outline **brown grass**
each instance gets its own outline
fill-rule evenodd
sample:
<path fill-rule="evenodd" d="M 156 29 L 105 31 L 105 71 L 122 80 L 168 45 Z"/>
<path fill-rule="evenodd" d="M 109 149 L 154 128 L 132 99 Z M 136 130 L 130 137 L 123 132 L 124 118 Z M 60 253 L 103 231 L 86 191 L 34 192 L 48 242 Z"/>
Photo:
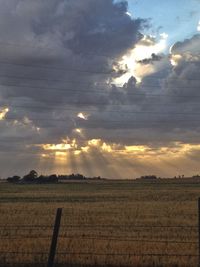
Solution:
<path fill-rule="evenodd" d="M 40 266 L 36 263 L 43 263 L 45 267 L 51 240 L 52 228 L 47 226 L 53 226 L 56 208 L 63 207 L 63 214 L 56 259 L 60 266 L 74 265 L 83 266 L 162 266 L 192 267 L 197 265 L 198 258 L 185 255 L 198 255 L 198 229 L 191 226 L 197 226 L 197 200 L 200 195 L 200 184 L 192 181 L 185 183 L 164 182 L 146 183 L 128 181 L 120 182 L 99 181 L 95 183 L 76 183 L 52 185 L 14 185 L 2 183 L 0 189 L 0 251 L 8 253 L 0 253 L 0 266 L 6 266 L 6 263 L 22 266 L 26 263 L 31 263 L 26 266 Z M 184 228 L 180 227 L 174 228 L 165 226 L 188 226 Z M 9 254 L 8 252 L 16 252 L 24 254 Z M 42 255 L 36 253 L 47 253 Z M 155 256 L 149 254 L 160 254 Z"/>

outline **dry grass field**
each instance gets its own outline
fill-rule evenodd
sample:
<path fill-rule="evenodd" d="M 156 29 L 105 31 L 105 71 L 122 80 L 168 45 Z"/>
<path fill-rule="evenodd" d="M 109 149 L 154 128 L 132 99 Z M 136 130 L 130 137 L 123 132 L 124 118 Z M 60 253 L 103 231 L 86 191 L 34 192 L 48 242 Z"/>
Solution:
<path fill-rule="evenodd" d="M 131 181 L 105 181 L 68 183 L 49 185 L 14 185 L 6 183 L 0 183 L 0 266 L 46 266 L 55 216 L 56 208 L 63 207 L 63 212 L 55 266 L 139 266 L 170 267 L 174 266 L 181 267 L 196 267 L 198 259 L 198 218 L 197 201 L 200 196 L 200 182 L 171 180 L 153 182 Z"/>

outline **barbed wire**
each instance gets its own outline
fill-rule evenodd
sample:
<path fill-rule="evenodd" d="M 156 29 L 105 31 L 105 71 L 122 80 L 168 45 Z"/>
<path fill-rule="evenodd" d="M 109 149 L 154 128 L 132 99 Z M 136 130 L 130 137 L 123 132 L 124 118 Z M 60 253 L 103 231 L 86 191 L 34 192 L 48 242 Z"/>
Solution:
<path fill-rule="evenodd" d="M 86 255 L 103 256 L 128 256 L 143 257 L 148 256 L 153 257 L 151 256 L 168 257 L 198 257 L 198 255 L 196 254 L 177 254 L 159 253 L 104 253 L 82 252 L 76 252 L 72 253 L 64 252 L 58 252 L 58 255 Z"/>
<path fill-rule="evenodd" d="M 146 256 L 150 256 L 150 257 L 154 256 L 165 257 L 199 257 L 199 255 L 195 254 L 182 254 L 174 253 L 176 254 L 166 253 L 126 253 L 94 253 L 93 251 L 89 252 L 71 252 L 65 251 L 67 252 L 57 252 L 57 255 L 63 255 L 67 256 L 74 255 L 80 255 L 105 256 L 133 256 L 138 257 L 142 256 L 142 257 Z M 48 255 L 48 252 L 23 252 L 5 251 L 0 251 L 0 254 L 15 255 L 42 255 Z"/>
<path fill-rule="evenodd" d="M 109 228 L 113 227 L 114 228 L 123 227 L 128 228 L 126 227 L 133 228 L 189 228 L 189 229 L 193 228 L 197 229 L 198 227 L 198 225 L 143 225 L 125 224 L 64 224 L 60 226 L 62 227 L 60 228 L 68 228 L 66 227 L 73 228 L 87 227 L 92 228 Z M 25 225 L 0 225 L 0 229 L 4 229 L 27 228 L 29 229 L 34 228 L 53 228 L 53 225 L 43 224 L 28 225 L 23 224 Z"/>
<path fill-rule="evenodd" d="M 22 251 L 24 252 L 20 251 L 1 251 L 0 249 L 0 254 L 3 255 L 1 254 L 13 255 L 11 254 L 16 255 L 48 255 L 48 252 L 30 252 Z"/>
<path fill-rule="evenodd" d="M 59 238 L 65 239 L 69 239 L 88 240 L 112 241 L 123 242 L 138 242 L 151 243 L 178 244 L 193 244 L 197 245 L 199 243 L 196 241 L 192 241 L 172 240 L 162 240 L 152 239 L 154 240 L 146 239 L 133 239 L 132 237 L 116 236 L 103 235 L 97 236 L 83 236 L 65 235 L 60 235 Z M 15 236 L 7 237 L 1 236 L 1 240 L 9 240 L 28 239 L 49 239 L 53 237 L 50 235 L 45 236 L 37 235 L 33 236 L 19 235 L 13 235 Z"/>

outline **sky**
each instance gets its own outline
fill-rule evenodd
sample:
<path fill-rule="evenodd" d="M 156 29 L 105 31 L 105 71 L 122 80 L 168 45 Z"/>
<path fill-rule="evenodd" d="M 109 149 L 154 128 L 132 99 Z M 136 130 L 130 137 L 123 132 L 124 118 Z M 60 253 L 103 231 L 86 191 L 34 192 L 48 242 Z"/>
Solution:
<path fill-rule="evenodd" d="M 178 0 L 174 1 L 142 0 L 117 1 L 111 0 L 6 0 L 0 0 L 0 172 L 1 179 L 13 175 L 24 175 L 34 168 L 40 174 L 60 174 L 81 173 L 89 177 L 98 176 L 114 179 L 133 179 L 142 175 L 156 175 L 160 177 L 172 177 L 180 175 L 190 176 L 200 174 L 199 164 L 200 156 L 200 105 L 200 0 Z"/>
<path fill-rule="evenodd" d="M 149 30 L 149 34 L 155 34 L 158 32 L 164 32 L 169 34 L 168 45 L 173 45 L 177 40 L 182 41 L 187 38 L 191 38 L 196 32 L 196 25 L 198 24 L 200 16 L 200 0 L 177 0 L 175 3 L 173 0 L 163 1 L 156 0 L 152 1 L 144 0 L 129 0 L 129 9 L 130 13 L 137 17 L 150 18 L 152 26 Z"/>

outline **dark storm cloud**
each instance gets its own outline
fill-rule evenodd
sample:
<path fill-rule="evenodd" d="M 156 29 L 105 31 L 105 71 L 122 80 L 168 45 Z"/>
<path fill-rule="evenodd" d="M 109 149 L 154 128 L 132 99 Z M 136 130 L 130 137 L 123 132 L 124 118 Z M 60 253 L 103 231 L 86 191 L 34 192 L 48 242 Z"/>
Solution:
<path fill-rule="evenodd" d="M 0 102 L 1 106 L 10 106 L 10 111 L 7 116 L 8 119 L 15 119 L 23 123 L 24 117 L 28 117 L 34 126 L 41 128 L 40 138 L 35 137 L 35 141 L 46 139 L 46 142 L 51 142 L 53 138 L 59 140 L 64 136 L 69 135 L 76 126 L 76 116 L 84 106 L 101 108 L 115 101 L 115 93 L 106 82 L 120 74 L 112 71 L 113 62 L 117 61 L 119 57 L 136 44 L 142 37 L 140 31 L 147 21 L 140 19 L 132 19 L 127 13 L 127 1 L 122 1 L 115 3 L 111 0 L 87 0 L 65 1 L 61 0 L 35 1 L 10 0 L 6 2 L 0 1 L 1 6 L 0 31 L 1 35 L 0 50 L 1 59 L 0 64 L 1 69 L 0 76 Z M 112 94 L 113 98 L 109 99 Z"/>
<path fill-rule="evenodd" d="M 180 57 L 175 66 L 169 65 L 169 58 L 166 56 L 162 59 L 165 63 L 165 67 L 160 72 L 158 71 L 144 78 L 141 84 L 136 84 L 133 77 L 121 89 L 113 87 L 113 95 L 110 99 L 115 99 L 115 102 L 119 104 L 118 112 L 109 115 L 102 113 L 99 118 L 99 114 L 92 114 L 91 119 L 87 121 L 82 121 L 82 124 L 91 129 L 88 133 L 89 138 L 95 137 L 95 128 L 102 128 L 107 129 L 106 133 L 102 131 L 96 132 L 96 136 L 101 137 L 109 142 L 113 141 L 125 144 L 143 144 L 153 145 L 160 143 L 167 145 L 169 142 L 198 143 L 199 139 L 198 133 L 200 128 L 199 121 L 200 110 L 199 105 L 200 93 L 199 88 L 200 66 L 199 51 L 200 43 L 199 34 L 188 40 L 176 44 L 172 47 L 171 54 L 172 58 L 179 53 Z M 111 133 L 114 128 L 115 134 Z M 127 103 L 131 105 L 126 107 Z"/>
<path fill-rule="evenodd" d="M 162 58 L 162 56 L 161 55 L 157 55 L 153 53 L 151 56 L 151 58 L 148 58 L 138 61 L 138 63 L 146 65 L 147 64 L 152 64 L 156 61 L 160 61 Z"/>
<path fill-rule="evenodd" d="M 176 54 L 180 55 L 180 59 L 178 60 L 176 65 L 173 69 L 170 74 L 167 78 L 164 83 L 170 93 L 174 93 L 183 97 L 178 100 L 181 102 L 190 104 L 190 109 L 195 109 L 198 104 L 198 98 L 200 95 L 199 87 L 200 81 L 199 76 L 200 78 L 200 35 L 196 35 L 189 39 L 188 39 L 183 42 L 179 42 L 174 45 L 171 50 L 171 56 L 176 62 Z"/>
<path fill-rule="evenodd" d="M 41 147 L 33 145 L 45 143 L 61 143 L 63 138 L 74 138 L 74 128 L 84 128 L 85 137 L 76 136 L 79 148 L 87 145 L 87 140 L 99 138 L 110 143 L 114 142 L 121 145 L 146 145 L 155 146 L 176 141 L 189 142 L 193 138 L 193 142 L 198 142 L 199 123 L 195 121 L 199 115 L 185 115 L 180 113 L 200 113 L 200 109 L 195 101 L 194 96 L 200 95 L 199 86 L 200 68 L 199 51 L 199 35 L 195 36 L 189 40 L 174 45 L 171 52 L 172 56 L 180 53 L 182 57 L 175 67 L 170 66 L 168 57 L 153 54 L 152 58 L 141 61 L 141 65 L 153 63 L 156 72 L 145 78 L 138 84 L 135 78 L 131 77 L 125 84 L 120 86 L 112 84 L 113 79 L 127 72 L 128 68 L 120 69 L 120 58 L 137 44 L 145 46 L 152 46 L 156 45 L 156 39 L 150 36 L 143 38 L 142 31 L 143 27 L 147 27 L 148 22 L 142 19 L 133 19 L 127 13 L 127 1 L 97 0 L 34 0 L 10 0 L 6 1 L 0 0 L 1 7 L 0 12 L 0 107 L 9 107 L 10 111 L 5 117 L 9 120 L 0 122 L 0 151 L 14 151 L 17 159 L 18 150 L 23 154 L 21 162 L 25 162 L 25 152 L 28 159 L 42 152 Z M 78 112 L 82 112 L 88 115 L 88 121 L 77 117 Z M 0 156 L 0 161 L 4 163 L 6 157 Z"/>
<path fill-rule="evenodd" d="M 113 4 L 113 1 L 102 0 L 100 1 L 88 1 L 87 13 L 82 12 L 80 16 L 80 23 L 76 24 L 76 27 L 72 27 L 76 32 L 71 40 L 66 42 L 73 51 L 77 51 L 78 53 L 93 52 L 99 54 L 104 54 L 110 57 L 115 57 L 120 55 L 124 53 L 124 49 L 131 48 L 136 42 L 140 40 L 142 36 L 139 32 L 141 28 L 141 23 L 145 21 L 139 19 L 133 20 L 126 14 L 127 10 L 127 5 L 126 1 Z"/>
<path fill-rule="evenodd" d="M 178 42 L 172 46 L 171 51 L 172 54 L 179 54 L 184 56 L 186 54 L 196 55 L 199 56 L 200 54 L 200 45 L 199 47 L 200 41 L 200 34 L 196 34 L 190 39 L 186 39 L 186 40 L 182 42 Z"/>

